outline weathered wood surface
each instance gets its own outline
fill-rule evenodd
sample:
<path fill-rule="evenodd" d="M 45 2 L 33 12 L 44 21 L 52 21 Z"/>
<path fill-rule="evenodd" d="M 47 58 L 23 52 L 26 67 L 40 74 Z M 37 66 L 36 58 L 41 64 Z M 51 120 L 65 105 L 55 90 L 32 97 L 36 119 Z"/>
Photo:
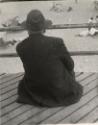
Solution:
<path fill-rule="evenodd" d="M 67 123 L 88 123 L 98 122 L 98 73 L 76 73 L 76 78 L 84 88 L 84 91 L 83 96 L 79 102 L 73 105 L 67 107 L 49 108 L 41 108 L 33 106 L 19 104 L 15 102 L 17 97 L 17 86 L 19 82 L 22 78 L 24 74 L 23 73 L 19 73 L 17 74 L 1 74 L 0 77 L 0 98 L 1 108 L 1 112 L 0 116 L 2 125 L 31 125 L 46 124 Z"/>

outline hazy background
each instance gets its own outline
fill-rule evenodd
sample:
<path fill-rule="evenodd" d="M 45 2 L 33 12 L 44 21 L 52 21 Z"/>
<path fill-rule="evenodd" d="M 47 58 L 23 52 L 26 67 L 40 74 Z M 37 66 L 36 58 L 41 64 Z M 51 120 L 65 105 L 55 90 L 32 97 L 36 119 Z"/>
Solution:
<path fill-rule="evenodd" d="M 26 19 L 26 16 L 29 11 L 33 9 L 38 9 L 42 11 L 46 18 L 47 19 L 51 19 L 53 23 L 53 24 L 57 24 L 76 23 L 84 23 L 88 22 L 88 19 L 93 16 L 94 18 L 97 14 L 98 16 L 98 10 L 95 10 L 94 8 L 94 4 L 92 0 L 78 0 L 78 3 L 75 2 L 75 0 L 67 0 L 63 1 L 42 1 L 16 2 L 0 3 L 0 26 L 1 28 L 2 26 L 1 24 L 10 19 L 16 16 L 20 16 L 19 17 L 20 22 Z M 78 37 L 75 35 L 82 31 L 86 29 L 80 29 L 70 29 L 52 30 L 48 30 L 46 31 L 46 35 L 55 36 L 63 38 L 64 41 L 69 51 L 84 51 L 82 50 L 89 51 L 98 50 L 98 36 L 92 37 Z M 73 58 L 75 62 L 75 71 L 80 71 L 91 72 L 95 71 L 96 73 L 98 70 L 98 56 L 84 56 L 86 57 L 80 56 L 76 56 L 78 57 L 73 57 Z M 23 71 L 22 65 L 20 60 L 17 58 L 6 59 L 0 58 L 0 72 L 9 72 L 7 73 L 19 72 Z M 5 37 L 6 40 L 14 39 L 19 40 L 21 40 L 28 36 L 26 30 L 25 32 L 9 33 L 0 33 L 1 36 Z M 57 3 L 62 4 L 63 11 L 58 13 L 53 11 L 50 11 L 53 5 L 53 3 Z M 4 49 L 0 48 L 0 53 L 9 52 L 15 52 L 15 45 L 14 47 L 10 47 L 6 49 Z M 68 12 L 68 7 L 72 7 L 72 11 Z M 10 67 L 11 65 L 11 69 Z"/>

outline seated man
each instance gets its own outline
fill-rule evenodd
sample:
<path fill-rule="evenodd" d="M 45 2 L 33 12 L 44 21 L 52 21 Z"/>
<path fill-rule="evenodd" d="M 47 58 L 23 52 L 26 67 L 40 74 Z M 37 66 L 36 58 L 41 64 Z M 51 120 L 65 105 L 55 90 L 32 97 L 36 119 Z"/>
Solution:
<path fill-rule="evenodd" d="M 40 106 L 51 107 L 62 106 L 66 106 L 70 105 L 79 101 L 82 95 L 82 87 L 77 81 L 76 83 L 74 72 L 74 63 L 67 50 L 67 49 L 64 44 L 62 39 L 60 38 L 46 36 L 44 35 L 46 22 L 44 17 L 42 13 L 38 10 L 32 10 L 27 16 L 26 23 L 26 27 L 28 31 L 29 37 L 27 38 L 17 45 L 16 49 L 18 54 L 22 60 L 25 72 L 25 74 L 23 78 L 20 82 L 18 88 L 18 97 L 17 102 L 27 104 Z"/>

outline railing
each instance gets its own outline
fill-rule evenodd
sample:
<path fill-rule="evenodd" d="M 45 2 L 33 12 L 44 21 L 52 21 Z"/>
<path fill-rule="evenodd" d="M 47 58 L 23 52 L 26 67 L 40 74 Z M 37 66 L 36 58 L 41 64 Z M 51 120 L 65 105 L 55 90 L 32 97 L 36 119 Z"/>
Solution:
<path fill-rule="evenodd" d="M 81 23 L 83 24 L 61 24 L 51 25 L 45 28 L 48 29 L 66 29 L 79 28 L 87 28 L 91 26 L 91 27 L 95 27 L 98 28 L 98 23 L 91 24 L 85 23 Z M 16 26 L 14 27 L 2 27 L 0 28 L 0 32 L 13 31 L 11 32 L 18 31 L 22 31 L 27 29 L 21 26 Z"/>
<path fill-rule="evenodd" d="M 88 23 L 84 23 L 82 24 L 62 24 L 52 25 L 46 28 L 47 29 L 65 29 L 80 28 L 88 28 L 89 26 L 94 27 L 98 27 L 98 24 L 94 23 L 96 24 L 93 24 L 89 25 Z M 70 54 L 72 56 L 87 56 L 98 55 L 98 51 L 71 51 Z M 14 26 L 16 27 L 4 27 L 0 28 L 0 32 L 4 32 L 9 31 L 13 32 L 27 30 L 23 27 L 19 26 Z M 15 53 L 2 53 L 1 55 L 0 53 L 0 57 L 4 58 L 17 57 L 19 56 Z"/>
<path fill-rule="evenodd" d="M 70 54 L 72 56 L 87 56 L 98 55 L 98 51 L 71 51 Z M 0 57 L 3 58 L 7 58 L 18 57 L 17 53 L 2 53 L 1 55 L 0 53 Z"/>

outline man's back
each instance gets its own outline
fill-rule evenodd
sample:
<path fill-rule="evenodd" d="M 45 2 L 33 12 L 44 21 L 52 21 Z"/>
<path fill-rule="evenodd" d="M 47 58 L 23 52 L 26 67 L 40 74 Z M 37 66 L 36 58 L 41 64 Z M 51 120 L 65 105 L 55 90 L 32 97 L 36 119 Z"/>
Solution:
<path fill-rule="evenodd" d="M 45 32 L 46 28 L 46 20 L 42 13 L 38 10 L 31 10 L 27 16 L 26 23 L 26 27 L 28 31 L 29 37 L 21 43 L 18 45 L 16 49 L 23 63 L 24 69 L 25 69 L 25 73 L 24 77 L 20 82 L 18 88 L 18 102 L 32 105 L 35 104 L 42 106 L 47 106 L 51 107 L 65 105 L 69 105 L 74 103 L 78 101 L 80 98 L 82 94 L 82 87 L 75 80 L 75 76 L 73 75 L 74 63 L 67 50 L 65 46 L 64 45 L 63 40 L 59 38 L 47 37 L 43 35 L 41 35 Z"/>
<path fill-rule="evenodd" d="M 29 76 L 30 77 L 31 75 L 31 78 L 35 76 L 37 76 L 39 79 L 41 76 L 41 80 L 43 77 L 44 81 L 46 77 L 47 81 L 49 77 L 49 80 L 54 77 L 54 79 L 58 79 L 60 74 L 61 75 L 63 75 L 59 77 L 63 77 L 65 67 L 61 59 L 60 60 L 60 55 L 61 55 L 59 51 L 59 42 L 61 42 L 61 39 L 52 37 L 48 37 L 41 35 L 33 35 L 31 36 L 18 45 L 17 50 L 22 60 L 24 65 L 25 71 Z"/>
<path fill-rule="evenodd" d="M 73 95 L 69 98 L 68 96 L 68 102 L 67 100 L 64 102 L 64 98 L 68 95 L 70 95 L 71 96 L 70 93 L 73 93 L 73 90 L 78 88 L 74 86 L 80 85 L 78 85 L 71 73 L 73 72 L 74 65 L 73 61 L 68 52 L 62 40 L 63 39 L 57 38 L 44 36 L 40 34 L 34 34 L 32 35 L 17 46 L 17 51 L 23 63 L 23 64 L 25 71 L 25 75 L 19 86 L 19 90 L 18 92 L 19 94 L 25 92 L 23 91 L 24 85 L 27 92 L 28 91 L 31 95 L 31 92 L 33 97 L 37 101 L 38 98 L 42 98 L 43 102 L 43 104 L 46 104 L 51 106 L 54 105 L 63 105 L 58 103 L 57 102 L 57 101 L 61 103 L 65 103 L 65 105 L 68 105 L 74 101 L 70 102 L 69 102 Z M 74 97 L 77 99 L 75 101 L 81 97 Z M 78 93 L 78 96 L 82 95 Z M 35 95 L 37 96 L 33 96 L 33 94 Z"/>

